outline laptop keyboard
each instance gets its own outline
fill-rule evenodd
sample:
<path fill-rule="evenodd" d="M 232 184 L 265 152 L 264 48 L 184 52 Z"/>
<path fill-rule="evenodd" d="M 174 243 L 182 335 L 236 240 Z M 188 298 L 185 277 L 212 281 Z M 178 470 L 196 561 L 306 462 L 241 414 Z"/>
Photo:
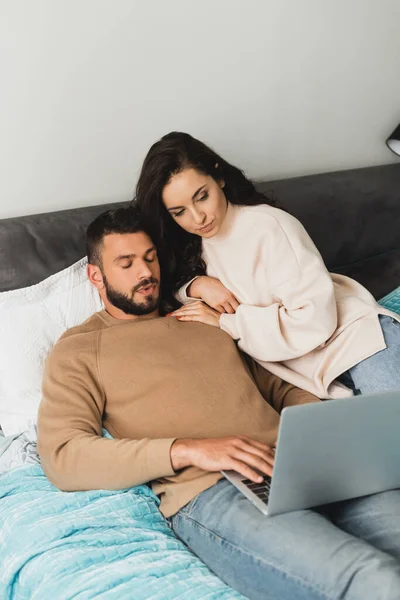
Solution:
<path fill-rule="evenodd" d="M 256 494 L 258 498 L 267 504 L 270 492 L 271 478 L 265 475 L 263 482 L 259 483 L 255 483 L 248 479 L 242 479 L 241 482 L 247 486 L 252 492 Z"/>

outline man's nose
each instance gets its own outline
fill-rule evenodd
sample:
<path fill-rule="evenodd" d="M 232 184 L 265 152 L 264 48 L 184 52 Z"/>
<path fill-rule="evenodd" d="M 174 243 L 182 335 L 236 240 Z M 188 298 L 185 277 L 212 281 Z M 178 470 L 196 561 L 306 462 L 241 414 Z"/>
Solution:
<path fill-rule="evenodd" d="M 152 272 L 149 265 L 146 261 L 143 260 L 138 267 L 138 275 L 140 279 L 143 279 L 148 278 L 152 276 Z"/>

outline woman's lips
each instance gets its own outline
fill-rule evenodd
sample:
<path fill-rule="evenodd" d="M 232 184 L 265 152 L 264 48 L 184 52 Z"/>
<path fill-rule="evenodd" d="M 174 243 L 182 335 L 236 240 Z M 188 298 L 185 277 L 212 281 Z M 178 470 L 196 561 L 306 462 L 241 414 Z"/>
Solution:
<path fill-rule="evenodd" d="M 214 220 L 206 226 L 203 227 L 198 229 L 197 231 L 201 233 L 205 233 L 210 231 L 212 229 L 214 222 Z"/>

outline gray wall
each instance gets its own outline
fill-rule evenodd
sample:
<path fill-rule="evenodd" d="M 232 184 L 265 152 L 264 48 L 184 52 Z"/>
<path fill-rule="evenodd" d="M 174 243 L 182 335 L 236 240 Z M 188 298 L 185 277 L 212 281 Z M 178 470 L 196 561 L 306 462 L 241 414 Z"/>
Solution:
<path fill-rule="evenodd" d="M 2 57 L 0 105 L 0 217 L 4 217 L 128 199 L 132 194 L 140 165 L 150 144 L 163 134 L 174 129 L 185 130 L 204 140 L 255 178 L 270 178 L 386 163 L 398 160 L 384 145 L 384 139 L 400 120 L 400 0 L 147 0 L 0 0 L 0 48 Z"/>

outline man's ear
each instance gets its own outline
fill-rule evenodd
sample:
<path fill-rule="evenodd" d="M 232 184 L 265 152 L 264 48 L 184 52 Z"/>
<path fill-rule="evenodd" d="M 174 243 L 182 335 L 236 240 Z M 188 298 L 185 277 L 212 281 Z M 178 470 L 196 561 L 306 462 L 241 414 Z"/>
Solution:
<path fill-rule="evenodd" d="M 104 288 L 104 283 L 102 274 L 100 268 L 97 266 L 92 264 L 88 264 L 87 267 L 87 276 L 89 280 L 99 291 Z"/>

